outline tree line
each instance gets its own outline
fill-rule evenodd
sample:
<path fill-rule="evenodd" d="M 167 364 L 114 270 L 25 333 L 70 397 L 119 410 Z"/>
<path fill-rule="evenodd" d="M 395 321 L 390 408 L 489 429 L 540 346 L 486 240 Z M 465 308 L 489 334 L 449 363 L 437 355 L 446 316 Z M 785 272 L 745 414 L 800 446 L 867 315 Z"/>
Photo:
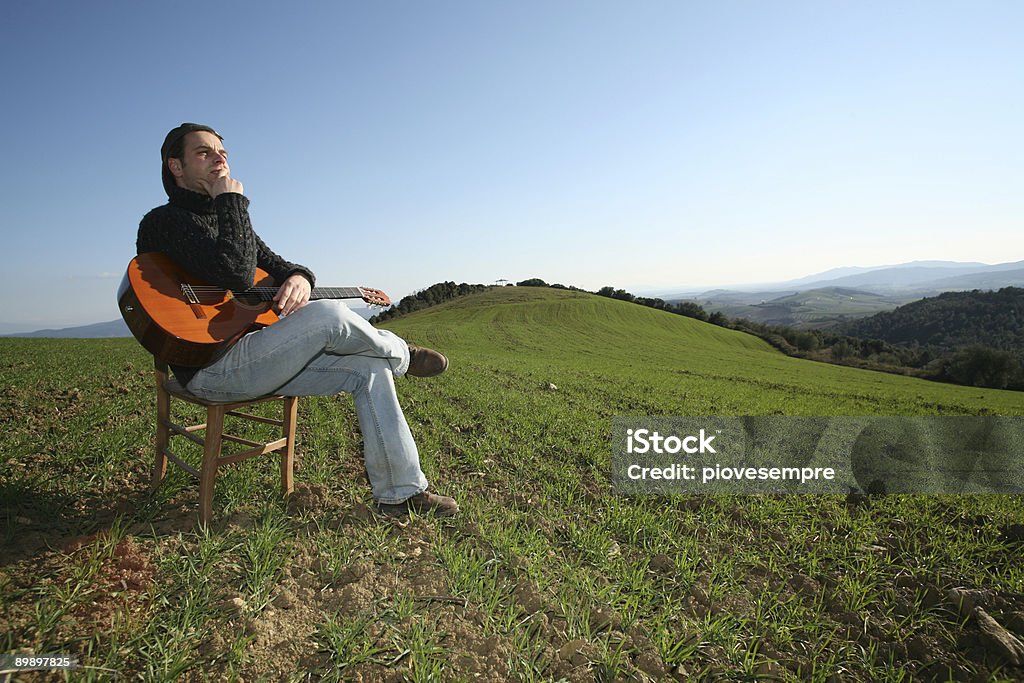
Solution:
<path fill-rule="evenodd" d="M 893 344 L 917 344 L 950 351 L 973 345 L 985 345 L 999 350 L 1011 351 L 1024 349 L 1024 288 L 1007 287 L 996 291 L 979 291 L 948 292 L 909 303 L 890 311 L 845 323 L 837 330 L 852 336 L 882 339 Z"/>
<path fill-rule="evenodd" d="M 488 285 L 461 283 L 457 285 L 451 281 L 447 281 L 433 284 L 429 287 L 402 298 L 398 303 L 370 318 L 370 322 L 377 323 L 419 310 L 440 304 L 459 297 L 489 289 Z"/>

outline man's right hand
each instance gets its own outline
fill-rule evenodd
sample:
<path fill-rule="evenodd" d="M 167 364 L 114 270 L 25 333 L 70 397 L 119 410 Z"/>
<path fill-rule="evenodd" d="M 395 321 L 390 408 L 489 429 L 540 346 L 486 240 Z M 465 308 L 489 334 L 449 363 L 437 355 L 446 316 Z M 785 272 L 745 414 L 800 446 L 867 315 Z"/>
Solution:
<path fill-rule="evenodd" d="M 219 194 L 231 192 L 240 194 L 244 194 L 243 184 L 239 181 L 227 175 L 219 176 L 209 184 L 208 193 L 212 198 L 216 198 Z"/>

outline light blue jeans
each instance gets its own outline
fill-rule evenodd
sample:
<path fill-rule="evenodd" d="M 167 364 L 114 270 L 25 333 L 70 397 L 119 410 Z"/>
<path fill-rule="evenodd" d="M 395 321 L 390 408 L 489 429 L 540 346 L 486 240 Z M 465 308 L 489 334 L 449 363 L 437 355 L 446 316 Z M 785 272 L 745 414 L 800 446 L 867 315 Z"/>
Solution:
<path fill-rule="evenodd" d="M 428 483 L 420 467 L 417 447 L 397 398 L 394 379 L 405 374 L 409 364 L 409 350 L 406 342 L 390 331 L 378 330 L 340 301 L 318 299 L 270 326 L 247 334 L 212 364 L 200 370 L 187 385 L 189 391 L 202 398 L 218 401 L 242 400 L 266 394 L 298 396 L 352 394 L 364 442 L 364 459 L 374 498 L 381 503 L 398 504 L 427 489 Z"/>

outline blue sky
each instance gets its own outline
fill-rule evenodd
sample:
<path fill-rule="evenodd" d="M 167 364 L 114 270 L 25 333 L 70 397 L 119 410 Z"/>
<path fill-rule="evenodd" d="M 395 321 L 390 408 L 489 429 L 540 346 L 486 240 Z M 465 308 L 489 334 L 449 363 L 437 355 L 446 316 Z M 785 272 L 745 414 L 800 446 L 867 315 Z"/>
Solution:
<path fill-rule="evenodd" d="M 790 279 L 840 266 L 870 266 L 926 259 L 995 262 L 1023 260 L 1024 4 L 1018 2 L 466 2 L 4 2 L 0 8 L 0 60 L 5 94 L 0 109 L 6 153 L 0 174 L 0 211 L 9 284 L 0 332 L 116 319 L 114 291 L 132 254 L 139 218 L 166 199 L 159 182 L 159 146 L 166 131 L 183 121 L 207 122 L 223 133 L 235 176 L 244 182 L 256 231 L 283 256 L 314 268 L 322 285 L 369 285 L 397 298 L 438 281 L 490 282 L 535 277 L 593 290 L 608 284 L 639 292 Z"/>

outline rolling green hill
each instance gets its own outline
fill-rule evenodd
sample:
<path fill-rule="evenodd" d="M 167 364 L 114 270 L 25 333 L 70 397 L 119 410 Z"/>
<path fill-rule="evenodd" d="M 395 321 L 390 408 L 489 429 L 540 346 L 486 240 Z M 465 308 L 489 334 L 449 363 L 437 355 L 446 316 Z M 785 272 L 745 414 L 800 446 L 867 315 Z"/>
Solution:
<path fill-rule="evenodd" d="M 1020 496 L 695 495 L 670 497 L 614 495 L 609 480 L 612 418 L 618 415 L 1024 415 L 1024 394 L 953 386 L 788 358 L 752 336 L 629 303 L 561 289 L 494 288 L 394 320 L 385 326 L 450 355 L 451 369 L 439 378 L 398 380 L 398 390 L 433 488 L 460 500 L 459 517 L 391 520 L 373 513 L 354 410 L 349 396 L 301 399 L 295 494 L 280 500 L 276 461 L 255 459 L 224 470 L 218 480 L 211 528 L 195 529 L 197 485 L 175 467 L 155 494 L 148 489 L 154 410 L 149 356 L 132 340 L 0 339 L 0 411 L 7 427 L 0 438 L 0 612 L 5 616 L 0 651 L 77 655 L 87 680 L 271 680 L 380 681 L 1021 680 L 1024 671 L 982 633 L 975 605 L 1011 629 L 1024 609 L 1024 568 L 1019 561 L 1024 525 Z M 185 442 L 185 457 L 196 461 L 199 449 Z"/>
<path fill-rule="evenodd" d="M 451 355 L 454 372 L 450 376 L 473 386 L 495 372 L 515 377 L 523 389 L 546 381 L 588 394 L 592 385 L 600 387 L 602 399 L 592 407 L 603 414 L 752 415 L 826 415 L 1023 414 L 1024 394 L 955 386 L 786 357 L 754 336 L 626 302 L 579 292 L 541 288 L 500 288 L 452 301 L 387 325 L 416 343 L 435 346 Z"/>

